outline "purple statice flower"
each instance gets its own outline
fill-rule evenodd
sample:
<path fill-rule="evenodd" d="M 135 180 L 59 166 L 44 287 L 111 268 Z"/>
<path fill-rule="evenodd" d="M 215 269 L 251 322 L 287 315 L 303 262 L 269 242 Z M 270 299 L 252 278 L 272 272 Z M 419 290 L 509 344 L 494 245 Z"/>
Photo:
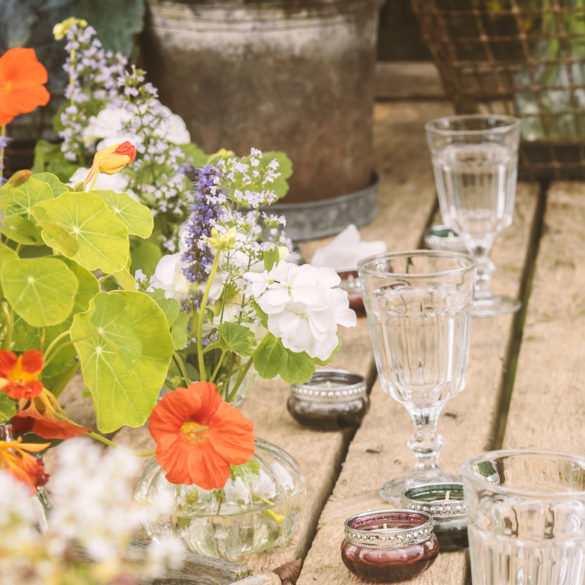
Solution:
<path fill-rule="evenodd" d="M 218 204 L 218 196 L 221 192 L 221 179 L 217 167 L 209 164 L 199 170 L 196 185 L 195 201 L 191 208 L 191 213 L 185 238 L 186 249 L 181 258 L 184 265 L 183 271 L 188 282 L 204 282 L 209 275 L 214 256 L 213 251 L 207 243 L 207 238 L 211 235 L 211 231 L 221 219 L 222 209 Z"/>

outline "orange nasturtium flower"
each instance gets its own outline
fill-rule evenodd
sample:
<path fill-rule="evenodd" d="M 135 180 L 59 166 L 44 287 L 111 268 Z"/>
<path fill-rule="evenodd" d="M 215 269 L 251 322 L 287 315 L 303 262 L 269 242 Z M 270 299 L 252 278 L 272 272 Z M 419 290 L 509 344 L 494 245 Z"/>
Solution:
<path fill-rule="evenodd" d="M 42 371 L 43 363 L 43 354 L 35 350 L 28 350 L 18 357 L 13 352 L 6 350 L 0 350 L 0 392 L 4 392 L 13 399 L 27 399 L 39 396 L 43 389 L 43 384 L 36 379 Z"/>
<path fill-rule="evenodd" d="M 165 471 L 167 480 L 172 483 L 181 484 L 194 484 L 206 490 L 223 488 L 230 475 L 230 465 L 239 465 L 248 461 L 254 453 L 253 423 L 244 417 L 238 409 L 222 400 L 216 386 L 207 382 L 194 382 L 186 388 L 179 388 L 165 395 L 154 408 L 149 421 L 150 432 L 157 444 L 156 453 L 157 461 Z"/>
<path fill-rule="evenodd" d="M 29 443 L 22 443 L 20 439 L 9 441 L 0 441 L 0 469 L 6 470 L 19 480 L 28 484 L 34 491 L 38 487 L 43 485 L 48 481 L 48 476 L 45 472 L 43 462 L 30 453 L 39 452 L 47 448 L 51 444 Z"/>
<path fill-rule="evenodd" d="M 89 429 L 57 417 L 55 412 L 65 414 L 54 395 L 48 389 L 43 388 L 42 392 L 36 397 L 30 400 L 20 399 L 18 405 L 19 411 L 12 419 L 14 433 L 23 434 L 31 430 L 35 434 L 45 439 L 68 439 L 88 433 Z"/>
<path fill-rule="evenodd" d="M 13 48 L 6 51 L 0 58 L 0 126 L 10 123 L 17 115 L 32 112 L 36 107 L 46 105 L 50 99 L 50 95 L 44 85 L 48 80 L 48 75 L 46 69 L 37 59 L 34 49 L 26 48 Z"/>
<path fill-rule="evenodd" d="M 93 183 L 99 173 L 104 173 L 110 175 L 115 174 L 122 170 L 126 165 L 135 160 L 136 154 L 136 150 L 133 144 L 126 140 L 125 142 L 101 149 L 95 153 L 91 168 L 85 180 L 85 184 Z"/>

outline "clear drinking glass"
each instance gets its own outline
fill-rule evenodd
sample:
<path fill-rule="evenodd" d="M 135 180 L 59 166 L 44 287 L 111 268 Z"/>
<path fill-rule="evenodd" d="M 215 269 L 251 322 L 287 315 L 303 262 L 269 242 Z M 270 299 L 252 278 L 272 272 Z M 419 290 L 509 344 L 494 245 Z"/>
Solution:
<path fill-rule="evenodd" d="M 477 264 L 477 277 L 474 295 L 473 316 L 487 317 L 516 311 L 521 306 L 517 299 L 493 293 L 491 287 L 491 275 L 495 267 L 490 257 L 492 246 L 497 235 L 512 223 L 514 208 L 517 173 L 518 149 L 520 134 L 520 120 L 514 117 L 488 114 L 445 117 L 428 122 L 425 127 L 431 153 L 438 198 L 444 223 L 458 233 Z"/>
<path fill-rule="evenodd" d="M 470 256 L 453 251 L 420 251 L 378 255 L 361 260 L 358 264 L 358 268 L 378 372 L 383 390 L 404 406 L 412 417 L 415 427 L 414 437 L 407 443 L 417 459 L 413 475 L 392 480 L 383 485 L 379 494 L 389 501 L 396 501 L 405 489 L 423 484 L 454 480 L 440 471 L 437 460 L 444 441 L 436 429 L 439 415 L 446 402 L 464 389 L 469 355 L 470 333 L 475 264 Z"/>
<path fill-rule="evenodd" d="M 472 580 L 473 585 L 583 585 L 585 581 L 585 457 L 544 451 L 518 451 L 490 451 L 467 461 L 463 465 L 464 495 L 468 527 Z"/>

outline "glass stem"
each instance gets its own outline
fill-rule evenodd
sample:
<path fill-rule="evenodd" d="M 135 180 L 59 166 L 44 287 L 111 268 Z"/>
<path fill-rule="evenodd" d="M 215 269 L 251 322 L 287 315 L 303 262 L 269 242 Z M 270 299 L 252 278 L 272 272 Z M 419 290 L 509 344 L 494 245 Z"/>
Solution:
<path fill-rule="evenodd" d="M 440 452 L 443 448 L 444 442 L 443 438 L 437 432 L 437 421 L 441 410 L 434 410 L 430 412 L 414 413 L 412 416 L 415 427 L 415 432 L 413 437 L 407 444 L 416 457 L 415 474 L 424 477 L 432 475 L 439 471 L 438 460 Z"/>
<path fill-rule="evenodd" d="M 477 270 L 476 281 L 474 291 L 474 299 L 484 299 L 492 297 L 493 295 L 491 288 L 491 275 L 495 268 L 495 266 L 490 257 L 491 249 L 491 245 L 475 245 L 472 249 L 472 253 L 477 265 Z"/>

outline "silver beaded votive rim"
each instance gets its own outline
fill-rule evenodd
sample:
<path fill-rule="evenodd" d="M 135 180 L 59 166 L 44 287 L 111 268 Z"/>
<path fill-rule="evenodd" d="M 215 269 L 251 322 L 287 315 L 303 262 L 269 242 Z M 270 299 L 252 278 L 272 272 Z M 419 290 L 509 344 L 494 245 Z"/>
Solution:
<path fill-rule="evenodd" d="M 463 498 L 463 483 L 454 482 L 452 483 L 437 483 L 418 486 L 405 490 L 402 495 L 401 500 L 402 505 L 407 509 L 419 512 L 424 512 L 439 520 L 446 520 L 465 516 L 465 508 Z M 445 498 L 445 493 L 453 493 L 462 496 L 451 500 Z"/>
<path fill-rule="evenodd" d="M 345 370 L 337 369 L 320 369 L 315 371 L 311 379 L 307 382 L 303 384 L 291 384 L 291 395 L 296 398 L 303 400 L 319 402 L 339 402 L 352 400 L 366 395 L 367 388 L 365 378 L 359 374 Z M 328 381 L 335 385 L 329 388 L 325 386 Z"/>
<path fill-rule="evenodd" d="M 392 510 L 379 510 L 357 514 L 347 519 L 344 524 L 345 539 L 349 542 L 356 545 L 369 548 L 399 548 L 410 545 L 423 543 L 430 539 L 433 534 L 433 518 L 425 512 L 415 512 L 405 509 L 394 509 Z M 410 527 L 395 527 L 398 520 L 408 516 L 412 517 L 414 514 L 421 523 Z M 364 524 L 370 517 L 376 526 L 372 528 L 366 529 L 355 528 L 354 524 Z"/>

